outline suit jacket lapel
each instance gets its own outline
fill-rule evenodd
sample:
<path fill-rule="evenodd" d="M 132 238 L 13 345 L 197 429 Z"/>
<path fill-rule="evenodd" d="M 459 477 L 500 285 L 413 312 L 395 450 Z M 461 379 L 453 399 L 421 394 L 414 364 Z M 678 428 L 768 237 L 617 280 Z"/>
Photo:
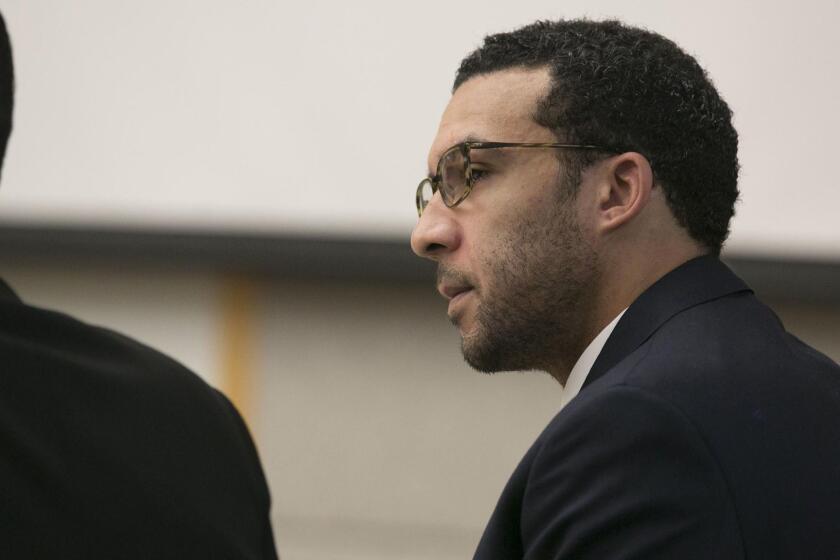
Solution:
<path fill-rule="evenodd" d="M 751 291 L 749 287 L 715 256 L 703 256 L 687 262 L 664 276 L 639 296 L 630 306 L 617 325 L 591 369 L 584 384 L 583 389 L 608 371 L 647 340 L 659 327 L 676 314 L 693 306 L 741 291 Z"/>

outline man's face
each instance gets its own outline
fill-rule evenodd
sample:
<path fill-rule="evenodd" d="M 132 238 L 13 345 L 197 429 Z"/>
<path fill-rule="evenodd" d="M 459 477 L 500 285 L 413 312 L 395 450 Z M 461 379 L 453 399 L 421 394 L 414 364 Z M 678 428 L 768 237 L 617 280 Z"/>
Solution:
<path fill-rule="evenodd" d="M 460 331 L 465 360 L 480 371 L 534 369 L 561 370 L 571 366 L 566 357 L 580 351 L 581 323 L 589 312 L 598 275 L 596 256 L 590 247 L 584 215 L 553 149 L 511 149 L 471 150 L 474 169 L 481 171 L 470 196 L 455 208 L 446 208 L 437 193 L 428 204 L 411 237 L 414 253 L 438 262 L 438 289 L 449 301 L 448 315 Z M 434 170 L 443 151 L 465 140 L 516 142 L 557 142 L 551 131 L 535 123 L 533 117 L 538 103 L 550 89 L 548 70 L 516 70 L 500 71 L 470 79 L 457 89 L 446 109 L 428 157 L 429 170 Z"/>

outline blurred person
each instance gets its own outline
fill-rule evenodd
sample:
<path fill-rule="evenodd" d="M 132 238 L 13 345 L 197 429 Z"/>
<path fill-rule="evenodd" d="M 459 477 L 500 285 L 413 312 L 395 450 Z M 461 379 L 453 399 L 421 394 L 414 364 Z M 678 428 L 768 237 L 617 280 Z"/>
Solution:
<path fill-rule="evenodd" d="M 253 442 L 239 414 L 225 397 L 175 361 L 117 333 L 87 325 L 65 315 L 26 305 L 0 280 L 0 556 L 4 559 L 212 559 L 275 559 L 276 555 L 269 518 L 270 498 Z M 0 164 L 11 131 L 14 82 L 11 49 L 5 23 L 0 15 Z"/>
<path fill-rule="evenodd" d="M 448 316 L 460 332 L 464 359 L 478 371 L 544 370 L 562 383 L 561 408 L 515 469 L 478 544 L 475 559 L 643 559 L 840 558 L 840 367 L 787 332 L 779 320 L 719 258 L 738 196 L 737 137 L 730 110 L 698 63 L 667 38 L 614 21 L 540 21 L 511 32 L 492 35 L 462 61 L 428 158 L 430 174 L 417 189 L 418 222 L 410 240 L 415 253 L 438 263 L 438 291 L 449 301 Z"/>

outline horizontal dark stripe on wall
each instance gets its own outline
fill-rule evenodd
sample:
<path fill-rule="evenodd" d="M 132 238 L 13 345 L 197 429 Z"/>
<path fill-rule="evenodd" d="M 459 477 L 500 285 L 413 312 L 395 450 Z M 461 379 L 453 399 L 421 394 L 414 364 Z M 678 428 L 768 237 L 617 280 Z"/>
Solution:
<path fill-rule="evenodd" d="M 9 260 L 77 262 L 121 261 L 183 269 L 208 269 L 229 272 L 301 278 L 407 281 L 425 280 L 433 277 L 434 266 L 415 257 L 409 247 L 408 240 L 385 239 L 381 240 L 238 232 L 83 228 L 75 226 L 16 226 L 0 225 L 0 260 Z"/>
<path fill-rule="evenodd" d="M 68 226 L 40 226 L 0 225 L 0 260 L 7 262 L 47 262 L 80 266 L 87 262 L 117 262 L 135 265 L 146 264 L 170 268 L 212 270 L 220 272 L 303 279 L 385 282 L 432 282 L 435 267 L 411 254 L 407 239 L 351 238 L 199 231 L 109 229 Z M 815 302 L 840 303 L 840 259 L 833 261 L 805 260 L 744 255 L 725 255 L 724 260 L 764 298 Z"/>

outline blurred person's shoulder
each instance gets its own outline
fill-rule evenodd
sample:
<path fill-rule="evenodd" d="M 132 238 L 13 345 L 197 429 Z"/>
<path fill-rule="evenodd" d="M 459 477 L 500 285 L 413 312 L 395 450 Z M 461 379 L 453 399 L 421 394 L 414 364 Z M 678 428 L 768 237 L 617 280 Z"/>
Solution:
<path fill-rule="evenodd" d="M 87 323 L 68 314 L 27 304 L 0 280 L 0 361 L 4 364 L 0 371 L 0 398 L 27 413 L 26 405 L 37 403 L 42 411 L 38 418 L 49 423 L 59 419 L 68 426 L 74 423 L 99 423 L 107 429 L 117 430 L 135 425 L 158 426 L 162 430 L 156 437 L 174 439 L 193 433 L 212 434 L 203 438 L 218 440 L 228 434 L 234 439 L 250 439 L 239 413 L 223 394 L 175 359 L 115 330 Z"/>
<path fill-rule="evenodd" d="M 76 383 L 84 381 L 80 376 L 95 382 L 97 378 L 110 384 L 123 385 L 126 389 L 139 390 L 145 385 L 165 385 L 172 390 L 179 389 L 215 393 L 203 380 L 176 360 L 132 338 L 114 330 L 85 322 L 66 313 L 29 304 L 22 300 L 6 285 L 0 285 L 0 353 L 4 354 L 7 367 L 16 370 L 26 369 L 29 375 L 51 375 L 53 381 L 67 380 Z"/>
<path fill-rule="evenodd" d="M 237 437 L 247 433 L 239 413 L 223 394 L 175 359 L 115 330 L 87 323 L 63 312 L 39 307 L 24 302 L 0 279 L 0 360 L 4 365 L 0 373 L 3 389 L 1 398 L 19 403 L 38 402 L 57 414 L 44 414 L 43 418 L 58 417 L 57 410 L 67 407 L 62 420 L 70 424 L 82 414 L 90 422 L 96 417 L 107 425 L 116 426 L 142 416 L 149 424 L 164 423 L 183 426 L 185 430 L 203 431 L 216 425 L 215 440 L 225 432 L 235 432 Z M 177 431 L 168 436 L 176 437 Z"/>
<path fill-rule="evenodd" d="M 273 551 L 268 515 L 270 498 L 254 444 L 239 413 L 227 398 L 179 362 L 123 334 L 84 322 L 60 312 L 26 305 L 0 281 L 0 448 L 0 487 L 5 498 L 0 508 L 0 531 L 12 558 L 35 557 L 91 557 L 88 553 L 118 558 L 120 549 L 138 551 L 134 557 L 164 557 L 176 550 L 179 557 L 211 557 L 220 551 L 231 557 L 258 557 L 255 550 Z"/>

